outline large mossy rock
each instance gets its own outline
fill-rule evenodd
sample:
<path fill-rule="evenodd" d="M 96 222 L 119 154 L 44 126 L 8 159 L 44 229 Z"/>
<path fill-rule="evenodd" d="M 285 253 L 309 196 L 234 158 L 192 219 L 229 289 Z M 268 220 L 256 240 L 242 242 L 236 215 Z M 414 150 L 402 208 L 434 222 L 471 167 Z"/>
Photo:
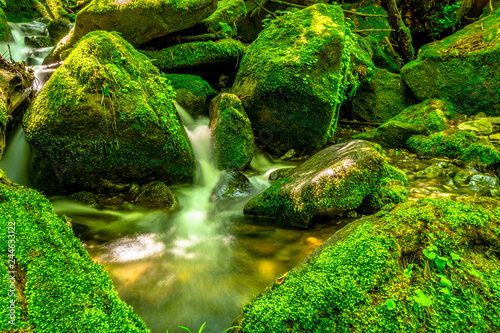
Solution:
<path fill-rule="evenodd" d="M 286 178 L 278 181 L 260 195 L 248 202 L 244 209 L 245 214 L 280 217 L 290 224 L 307 228 L 314 216 L 332 216 L 341 214 L 349 210 L 357 209 L 362 204 L 363 200 L 376 192 L 390 180 L 399 181 L 402 185 L 406 184 L 407 180 L 403 172 L 389 165 L 380 151 L 380 146 L 366 141 L 357 140 L 346 143 L 340 144 L 326 148 L 316 154 L 288 174 Z M 395 195 L 394 199 L 398 200 Z"/>
<path fill-rule="evenodd" d="M 229 37 L 236 37 L 237 31 L 236 23 L 245 17 L 247 13 L 245 1 L 241 0 L 220 0 L 217 4 L 217 10 L 201 22 L 206 31 L 220 36 Z"/>
<path fill-rule="evenodd" d="M 397 115 L 410 106 L 417 103 L 402 80 L 400 75 L 392 73 L 386 70 L 376 70 L 374 76 L 367 82 L 361 85 L 352 99 L 347 105 L 345 111 L 352 116 L 371 122 L 384 122 Z"/>
<path fill-rule="evenodd" d="M 65 188 L 91 189 L 98 188 L 104 180 L 121 183 L 135 182 L 142 183 L 159 180 L 169 185 L 190 182 L 193 177 L 195 166 L 194 155 L 186 133 L 174 106 L 173 89 L 146 57 L 142 55 L 115 33 L 97 31 L 89 34 L 77 44 L 65 61 L 46 84 L 23 119 L 27 139 L 35 150 L 35 159 L 32 164 L 34 184 L 46 191 L 55 185 Z"/>
<path fill-rule="evenodd" d="M 78 13 L 74 31 L 69 44 L 73 44 L 88 33 L 97 30 L 114 31 L 119 32 L 121 37 L 134 46 L 138 46 L 156 38 L 191 27 L 213 13 L 217 7 L 217 2 L 213 0 L 151 0 L 147 1 L 141 0 L 124 1 L 106 0 L 95 0 Z"/>
<path fill-rule="evenodd" d="M 497 332 L 500 328 L 500 220 L 500 201 L 493 199 L 452 197 L 411 201 L 386 209 L 375 215 L 363 218 L 344 227 L 322 245 L 299 265 L 277 280 L 245 307 L 233 324 L 232 333 L 331 332 L 418 332 L 437 331 L 449 333 L 456 332 Z"/>
<path fill-rule="evenodd" d="M 451 103 L 444 101 L 431 99 L 409 107 L 377 128 L 373 130 L 354 136 L 354 138 L 375 142 L 387 148 L 394 147 L 405 147 L 408 139 L 415 135 L 426 135 L 445 130 L 451 126 L 451 122 L 456 112 L 454 107 Z"/>
<path fill-rule="evenodd" d="M 211 87 L 209 83 L 198 76 L 186 74 L 163 74 L 170 82 L 175 92 L 175 101 L 181 106 L 195 119 L 202 115 L 208 115 L 211 100 L 217 95 L 217 92 Z"/>
<path fill-rule="evenodd" d="M 417 59 L 404 66 L 401 72 L 403 79 L 417 98 L 421 100 L 432 98 L 446 99 L 459 107 L 461 112 L 467 114 L 475 114 L 479 112 L 484 112 L 490 115 L 500 116 L 500 44 L 498 40 L 500 36 L 500 9 L 472 24 L 444 39 L 424 46 L 420 51 Z"/>
<path fill-rule="evenodd" d="M 260 146 L 273 153 L 283 154 L 292 148 L 297 151 L 311 150 L 320 148 L 335 129 L 340 105 L 348 93 L 349 85 L 355 85 L 371 71 L 373 64 L 364 50 L 360 49 L 357 38 L 353 35 L 345 23 L 342 9 L 337 5 L 317 4 L 296 12 L 285 15 L 274 20 L 261 32 L 256 40 L 248 47 L 247 52 L 243 58 L 231 92 L 242 97 L 243 106 L 249 116 Z"/>
<path fill-rule="evenodd" d="M 0 314 L 0 330 L 7 332 L 24 332 L 38 331 L 43 332 L 149 332 L 142 320 L 134 314 L 132 308 L 120 300 L 109 276 L 102 266 L 92 260 L 80 241 L 74 235 L 68 218 L 58 218 L 48 200 L 36 191 L 17 186 L 6 186 L 6 179 L 2 177 L 0 184 L 0 226 L 2 231 L 0 242 L 3 264 L 1 269 L 0 298 L 1 307 Z M 15 327 L 9 323 L 9 306 L 14 297 L 18 298 L 15 303 Z M 16 257 L 9 253 L 7 249 L 12 249 Z M 13 292 L 13 296 L 9 297 L 9 292 Z"/>
<path fill-rule="evenodd" d="M 219 168 L 229 170 L 243 170 L 251 161 L 255 153 L 254 138 L 251 124 L 239 98 L 235 95 L 226 93 L 222 93 L 212 100 L 210 108 L 210 126 L 213 138 L 215 157 Z"/>
<path fill-rule="evenodd" d="M 11 36 L 10 28 L 7 22 L 7 18 L 6 18 L 5 14 L 1 8 L 0 9 L 0 42 L 4 42 L 9 40 Z"/>
<path fill-rule="evenodd" d="M 179 73 L 195 72 L 199 74 L 199 67 L 217 67 L 228 68 L 234 67 L 243 56 L 245 52 L 245 45 L 238 41 L 233 39 L 224 39 L 217 41 L 205 41 L 185 43 L 165 48 L 159 51 L 140 51 L 153 61 L 156 66 L 163 71 Z"/>

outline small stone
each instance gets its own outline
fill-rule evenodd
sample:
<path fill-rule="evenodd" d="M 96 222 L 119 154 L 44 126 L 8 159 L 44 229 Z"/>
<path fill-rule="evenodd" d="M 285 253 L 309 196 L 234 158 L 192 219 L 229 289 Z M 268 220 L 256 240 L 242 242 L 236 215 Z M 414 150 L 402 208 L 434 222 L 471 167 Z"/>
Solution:
<path fill-rule="evenodd" d="M 294 149 L 291 149 L 281 157 L 278 159 L 283 160 L 284 160 L 292 158 L 296 155 L 296 153 Z"/>
<path fill-rule="evenodd" d="M 486 186 L 490 188 L 497 188 L 499 185 L 498 177 L 497 179 L 495 176 L 481 175 L 483 174 L 477 174 L 472 176 L 470 180 L 469 185 L 483 188 L 482 187 Z"/>
<path fill-rule="evenodd" d="M 433 179 L 441 177 L 444 173 L 444 169 L 437 163 L 436 163 L 432 165 L 423 170 L 416 173 L 416 177 L 418 178 L 422 178 Z"/>
<path fill-rule="evenodd" d="M 477 120 L 483 118 L 487 118 L 487 115 L 483 112 L 479 112 L 474 118 L 474 120 Z"/>
<path fill-rule="evenodd" d="M 497 134 L 493 134 L 489 136 L 489 139 L 492 140 L 499 141 L 500 139 L 500 133 L 495 133 Z"/>

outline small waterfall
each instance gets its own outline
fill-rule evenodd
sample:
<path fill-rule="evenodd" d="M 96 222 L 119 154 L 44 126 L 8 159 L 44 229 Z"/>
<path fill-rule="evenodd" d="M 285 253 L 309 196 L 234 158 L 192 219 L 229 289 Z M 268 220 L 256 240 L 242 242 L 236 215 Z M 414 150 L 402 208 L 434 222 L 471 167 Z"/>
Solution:
<path fill-rule="evenodd" d="M 15 130 L 14 134 L 9 142 L 7 143 L 7 147 L 3 157 L 0 161 L 0 169 L 4 170 L 11 181 L 24 185 L 28 185 L 28 166 L 30 155 L 30 147 L 27 141 L 26 142 L 24 131 L 21 125 L 18 125 Z"/>
<path fill-rule="evenodd" d="M 35 48 L 25 45 L 25 40 L 26 35 L 19 26 L 23 25 L 27 26 L 30 25 L 37 31 L 45 32 L 45 25 L 39 22 L 34 22 L 30 24 L 24 23 L 19 24 L 9 23 L 13 40 L 8 43 L 0 43 L 0 52 L 4 58 L 10 61 L 11 57 L 13 61 L 20 62 L 22 61 L 28 64 L 32 63 L 36 78 L 33 83 L 33 88 L 37 93 L 42 88 L 45 81 L 43 78 L 45 72 L 53 69 L 40 65 L 51 49 L 50 47 L 46 48 Z M 25 138 L 24 131 L 20 123 L 16 128 L 12 137 L 7 143 L 5 152 L 0 162 L 0 168 L 4 170 L 9 178 L 14 182 L 24 185 L 28 185 L 28 166 L 30 155 L 30 147 Z"/>

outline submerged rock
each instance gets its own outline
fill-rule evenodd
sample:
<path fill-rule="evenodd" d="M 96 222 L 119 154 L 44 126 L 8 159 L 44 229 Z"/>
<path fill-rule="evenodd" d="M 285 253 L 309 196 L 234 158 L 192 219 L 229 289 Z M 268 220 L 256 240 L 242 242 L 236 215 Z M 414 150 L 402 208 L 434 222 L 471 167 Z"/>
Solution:
<path fill-rule="evenodd" d="M 184 128 L 174 107 L 173 90 L 146 58 L 115 33 L 96 31 L 88 35 L 78 43 L 62 65 L 56 70 L 24 117 L 24 126 L 27 139 L 35 150 L 35 158 L 32 165 L 32 179 L 35 185 L 47 191 L 53 191 L 62 188 L 94 189 L 107 182 L 118 183 L 138 182 L 144 184 L 156 179 L 171 184 L 191 182 L 194 174 L 195 164 L 193 152 Z"/>
<path fill-rule="evenodd" d="M 239 170 L 243 170 L 251 161 L 255 153 L 254 138 L 251 124 L 243 108 L 239 99 L 236 95 L 226 93 L 222 93 L 212 100 L 210 108 L 210 127 L 213 137 L 214 151 L 218 167 L 222 169 Z"/>
<path fill-rule="evenodd" d="M 6 186 L 2 179 L 0 183 L 0 224 L 5 236 L 0 238 L 1 245 L 5 250 L 5 259 L 7 264 L 8 240 L 14 239 L 6 234 L 15 235 L 15 261 L 11 261 L 12 266 L 3 265 L 2 279 L 0 286 L 3 291 L 0 297 L 1 304 L 9 304 L 13 298 L 9 296 L 7 291 L 15 285 L 16 308 L 20 311 L 15 320 L 15 326 L 21 330 L 28 330 L 32 326 L 43 332 L 69 332 L 73 331 L 88 332 L 150 332 L 142 320 L 134 313 L 131 307 L 120 300 L 109 276 L 102 266 L 92 260 L 80 241 L 74 235 L 70 221 L 67 217 L 60 218 L 54 213 L 54 209 L 48 200 L 36 191 L 18 186 Z M 3 331 L 10 331 L 11 327 L 6 316 L 0 326 Z"/>
<path fill-rule="evenodd" d="M 498 258 L 500 251 L 500 220 L 499 201 L 494 199 L 453 197 L 449 198 L 423 199 L 404 203 L 351 223 L 336 233 L 300 264 L 278 279 L 250 302 L 234 322 L 228 332 L 237 333 L 250 332 L 254 333 L 309 332 L 366 332 L 368 326 L 372 332 L 421 332 L 437 326 L 441 332 L 479 331 L 494 332 L 500 325 L 500 301 L 498 295 L 500 276 L 500 262 Z"/>
<path fill-rule="evenodd" d="M 442 40 L 431 43 L 421 48 L 417 59 L 405 65 L 401 71 L 403 79 L 415 95 L 420 100 L 431 98 L 442 98 L 457 105 L 462 113 L 473 114 L 482 111 L 490 115 L 500 115 L 500 45 L 497 41 L 500 27 L 500 10 L 496 10 L 494 13 L 465 27 L 454 34 Z"/>
<path fill-rule="evenodd" d="M 293 148 L 297 151 L 319 149 L 335 131 L 340 103 L 348 97 L 350 87 L 357 87 L 360 81 L 366 78 L 373 66 L 368 53 L 359 42 L 356 36 L 348 29 L 340 6 L 334 5 L 317 4 L 299 11 L 282 16 L 272 21 L 249 47 L 241 63 L 232 91 L 235 95 L 244 96 L 242 103 L 251 121 L 259 146 L 273 153 L 282 154 Z"/>
<path fill-rule="evenodd" d="M 384 122 L 397 115 L 410 106 L 417 103 L 401 79 L 401 75 L 388 72 L 387 70 L 376 70 L 374 76 L 367 82 L 361 85 L 356 94 L 348 104 L 345 111 L 352 116 L 368 121 L 375 122 Z"/>
<path fill-rule="evenodd" d="M 254 190 L 254 188 L 250 181 L 245 175 L 240 172 L 236 171 L 224 171 L 221 175 L 211 194 L 211 201 L 214 202 L 220 200 L 235 198 L 251 195 Z"/>
<path fill-rule="evenodd" d="M 384 156 L 379 152 L 380 147 L 370 142 L 357 140 L 329 147 L 320 151 L 295 169 L 285 178 L 276 182 L 260 195 L 248 202 L 244 209 L 245 214 L 265 216 L 274 216 L 283 218 L 287 223 L 298 226 L 305 227 L 309 226 L 314 216 L 329 216 L 340 215 L 346 211 L 358 208 L 366 197 L 378 190 L 390 180 L 396 180 L 406 184 L 407 180 L 405 174 L 387 163 Z"/>

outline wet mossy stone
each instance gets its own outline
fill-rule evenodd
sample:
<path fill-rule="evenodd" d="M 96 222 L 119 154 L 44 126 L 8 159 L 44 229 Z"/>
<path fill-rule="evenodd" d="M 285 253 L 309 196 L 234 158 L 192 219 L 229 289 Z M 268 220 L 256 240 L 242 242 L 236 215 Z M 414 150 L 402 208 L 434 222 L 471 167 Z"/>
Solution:
<path fill-rule="evenodd" d="M 371 79 L 360 86 L 355 95 L 341 112 L 345 112 L 354 117 L 362 119 L 366 121 L 375 122 L 384 122 L 397 115 L 408 107 L 417 103 L 406 86 L 401 79 L 401 75 L 392 73 L 386 70 L 377 69 Z"/>
<path fill-rule="evenodd" d="M 145 185 L 140 188 L 140 192 L 135 200 L 136 205 L 150 209 L 160 209 L 166 211 L 173 211 L 178 209 L 179 205 L 178 201 L 176 197 L 167 186 L 162 182 L 156 181 Z"/>
<path fill-rule="evenodd" d="M 254 137 L 251 124 L 239 98 L 235 95 L 227 93 L 222 93 L 212 100 L 210 108 L 210 126 L 213 139 L 215 157 L 219 168 L 229 170 L 243 170 L 251 161 L 255 153 Z"/>
<path fill-rule="evenodd" d="M 437 330 L 448 333 L 457 332 L 497 332 L 500 328 L 500 219 L 499 200 L 486 198 L 447 197 L 406 202 L 353 222 L 336 233 L 301 263 L 268 287 L 245 307 L 228 332 L 234 333 L 329 332 L 420 332 Z"/>
<path fill-rule="evenodd" d="M 109 275 L 102 266 L 92 260 L 80 241 L 74 236 L 69 218 L 59 218 L 48 200 L 37 191 L 17 186 L 7 186 L 2 178 L 0 185 L 0 226 L 2 230 L 0 245 L 5 250 L 1 252 L 1 259 L 5 264 L 1 268 L 0 301 L 2 305 L 0 320 L 0 330 L 11 333 L 13 326 L 9 323 L 8 306 L 13 298 L 9 297 L 9 291 L 11 287 L 10 277 L 15 277 L 15 287 L 14 294 L 17 298 L 15 308 L 15 331 L 24 332 L 36 331 L 43 332 L 145 332 L 150 332 L 140 318 L 134 314 L 132 308 L 120 300 Z M 6 249 L 13 248 L 15 238 L 15 262 Z M 12 266 L 8 267 L 9 259 Z"/>
<path fill-rule="evenodd" d="M 165 48 L 159 51 L 140 51 L 153 61 L 156 66 L 163 71 L 171 71 L 175 72 L 184 71 L 200 66 L 209 65 L 211 66 L 232 64 L 234 66 L 242 57 L 245 52 L 245 45 L 238 41 L 233 39 L 224 39 L 217 41 L 205 41 L 185 43 Z"/>
<path fill-rule="evenodd" d="M 314 216 L 329 216 L 340 215 L 346 211 L 356 209 L 360 206 L 365 198 L 374 193 L 390 180 L 398 180 L 406 185 L 407 179 L 403 172 L 389 165 L 382 154 L 380 146 L 366 141 L 356 140 L 336 145 L 323 149 L 292 171 L 287 177 L 276 182 L 260 195 L 248 202 L 244 209 L 244 214 L 279 217 L 290 224 L 302 227 L 309 227 Z"/>
<path fill-rule="evenodd" d="M 340 6 L 336 5 L 317 4 L 296 12 L 281 16 L 269 23 L 254 42 L 248 47 L 247 52 L 243 58 L 231 92 L 239 96 L 244 96 L 242 103 L 252 123 L 258 146 L 272 153 L 283 154 L 292 148 L 299 151 L 319 149 L 335 131 L 340 104 L 353 95 L 360 82 L 368 76 L 373 67 L 368 52 L 370 48 L 361 41 L 351 32 L 346 23 Z"/>
<path fill-rule="evenodd" d="M 10 28 L 8 24 L 7 23 L 7 19 L 2 9 L 0 7 L 0 42 L 4 42 L 9 40 L 11 36 Z"/>
<path fill-rule="evenodd" d="M 500 116 L 500 44 L 498 40 L 500 36 L 500 8 L 493 13 L 465 27 L 465 28 L 442 40 L 434 42 L 422 47 L 416 60 L 405 65 L 401 71 L 403 79 L 417 98 L 421 100 L 432 98 L 439 98 L 448 100 L 458 106 L 461 113 L 472 115 L 482 111 L 489 115 Z"/>
<path fill-rule="evenodd" d="M 407 140 L 411 137 L 417 135 L 426 135 L 445 130 L 451 126 L 451 122 L 456 114 L 454 106 L 450 103 L 445 101 L 431 99 L 409 107 L 377 128 L 373 130 L 353 136 L 354 138 L 366 140 L 378 143 L 384 147 L 388 148 L 395 147 L 406 147 Z"/>
<path fill-rule="evenodd" d="M 241 0 L 220 0 L 217 4 L 217 10 L 201 22 L 201 23 L 208 32 L 217 34 L 222 38 L 227 38 L 236 37 L 237 33 L 236 23 L 240 20 L 244 18 L 247 13 L 245 1 Z"/>
<path fill-rule="evenodd" d="M 37 98 L 25 115 L 23 123 L 27 139 L 35 151 L 35 159 L 32 164 L 32 179 L 35 185 L 46 190 L 56 185 L 65 189 L 94 189 L 107 181 L 118 183 L 138 182 L 144 184 L 155 180 L 164 181 L 167 185 L 192 182 L 195 168 L 194 155 L 186 133 L 174 106 L 174 92 L 168 82 L 146 58 L 115 33 L 96 31 L 89 34 L 80 41 L 42 89 Z M 48 180 L 55 177 L 55 183 Z"/>
<path fill-rule="evenodd" d="M 78 13 L 74 31 L 71 38 L 70 45 L 75 43 L 89 32 L 97 30 L 116 31 L 123 38 L 135 47 L 162 36 L 191 27 L 213 13 L 217 7 L 217 2 L 213 0 L 139 0 L 124 1 L 106 0 L 95 0 Z"/>
<path fill-rule="evenodd" d="M 242 173 L 238 171 L 223 171 L 220 176 L 218 181 L 213 190 L 210 198 L 212 202 L 222 200 L 235 198 L 247 196 L 252 194 L 254 190 L 254 186 L 253 186 L 248 178 Z"/>
<path fill-rule="evenodd" d="M 208 115 L 211 100 L 216 96 L 217 92 L 211 87 L 209 83 L 198 76 L 187 74 L 163 74 L 169 81 L 175 92 L 175 101 L 181 106 L 195 119 L 201 115 Z"/>
<path fill-rule="evenodd" d="M 67 19 L 63 18 L 60 18 L 55 20 L 51 20 L 47 25 L 47 29 L 51 38 L 57 43 L 64 37 L 67 36 L 70 31 L 70 23 Z"/>

